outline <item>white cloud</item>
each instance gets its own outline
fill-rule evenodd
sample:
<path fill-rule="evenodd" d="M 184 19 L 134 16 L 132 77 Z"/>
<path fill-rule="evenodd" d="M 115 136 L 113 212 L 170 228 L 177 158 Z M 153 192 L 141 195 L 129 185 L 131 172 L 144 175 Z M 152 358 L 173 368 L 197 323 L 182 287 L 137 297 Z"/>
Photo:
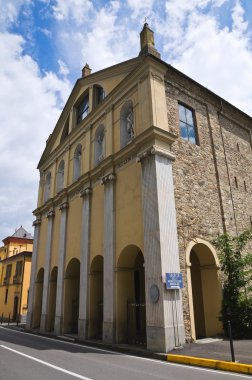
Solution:
<path fill-rule="evenodd" d="M 141 23 L 143 24 L 146 16 L 147 18 L 152 13 L 153 3 L 154 5 L 154 0 L 144 0 L 146 1 L 138 0 L 127 0 L 127 3 L 129 7 L 133 12 L 131 15 L 132 18 L 137 18 L 141 16 L 142 16 L 142 18 Z"/>
<path fill-rule="evenodd" d="M 20 10 L 23 6 L 28 4 L 32 1 L 30 0 L 0 0 L 0 10 L 1 8 L 0 17 L 0 31 L 3 31 L 13 23 L 16 21 Z"/>
<path fill-rule="evenodd" d="M 54 16 L 57 20 L 61 20 L 71 19 L 75 21 L 79 25 L 83 23 L 84 21 L 88 19 L 88 14 L 93 8 L 92 1 L 88 0 L 56 0 L 56 5 L 52 7 Z"/>
<path fill-rule="evenodd" d="M 31 213 L 36 206 L 38 182 L 38 174 L 36 168 L 47 138 L 57 120 L 60 113 L 60 108 L 64 103 L 70 91 L 70 84 L 67 79 L 61 80 L 52 72 L 41 73 L 38 65 L 30 56 L 23 53 L 24 40 L 20 36 L 2 32 L 0 36 L 0 80 L 1 84 L 0 95 L 0 131 L 1 135 L 0 146 L 0 192 L 1 196 L 0 207 L 0 232 L 3 239 L 5 233 L 12 234 L 15 228 L 22 224 L 31 224 L 32 217 Z M 26 227 L 31 231 L 31 226 Z M 9 232 L 5 232 L 8 226 Z"/>

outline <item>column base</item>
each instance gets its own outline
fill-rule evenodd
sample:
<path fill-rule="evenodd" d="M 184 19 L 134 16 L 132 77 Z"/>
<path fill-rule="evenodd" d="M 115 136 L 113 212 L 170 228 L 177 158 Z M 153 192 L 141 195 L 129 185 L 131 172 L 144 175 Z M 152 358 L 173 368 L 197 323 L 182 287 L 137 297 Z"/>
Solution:
<path fill-rule="evenodd" d="M 78 322 L 78 337 L 80 340 L 84 340 L 87 339 L 88 335 L 88 320 L 84 319 L 79 319 Z"/>
<path fill-rule="evenodd" d="M 41 315 L 40 324 L 40 331 L 42 332 L 46 332 L 47 330 L 47 324 L 48 316 L 47 314 L 43 314 Z"/>
<path fill-rule="evenodd" d="M 61 335 L 63 332 L 63 316 L 55 316 L 54 331 L 55 335 Z"/>
<path fill-rule="evenodd" d="M 184 344 L 185 342 L 184 329 L 184 325 L 180 325 L 176 326 L 163 327 L 151 326 L 147 326 L 147 349 L 154 352 L 165 353 L 171 350 Z"/>
<path fill-rule="evenodd" d="M 113 322 L 109 322 L 103 321 L 103 341 L 109 343 L 114 343 L 115 339 L 114 340 L 115 334 L 115 324 Z"/>
<path fill-rule="evenodd" d="M 26 319 L 26 323 L 25 328 L 29 330 L 32 329 L 32 316 L 33 316 L 32 312 L 28 312 L 27 315 Z"/>

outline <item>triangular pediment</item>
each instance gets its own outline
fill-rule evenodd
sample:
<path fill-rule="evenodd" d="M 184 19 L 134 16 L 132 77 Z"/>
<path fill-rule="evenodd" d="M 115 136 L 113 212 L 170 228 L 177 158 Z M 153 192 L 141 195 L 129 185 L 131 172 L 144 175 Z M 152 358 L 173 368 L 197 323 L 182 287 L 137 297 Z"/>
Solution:
<path fill-rule="evenodd" d="M 65 137 L 66 138 L 69 133 L 67 123 L 72 119 L 70 115 L 71 111 L 78 101 L 89 88 L 95 85 L 101 86 L 106 91 L 106 97 L 129 75 L 139 66 L 144 59 L 144 57 L 138 57 L 133 59 L 132 59 L 110 67 L 99 71 L 77 80 L 60 116 L 52 133 L 48 139 L 43 153 L 38 165 L 38 169 L 47 160 L 51 153 L 55 151 Z M 92 118 L 92 113 L 96 110 L 93 108 L 88 116 Z M 71 121 L 74 123 L 75 119 Z"/>

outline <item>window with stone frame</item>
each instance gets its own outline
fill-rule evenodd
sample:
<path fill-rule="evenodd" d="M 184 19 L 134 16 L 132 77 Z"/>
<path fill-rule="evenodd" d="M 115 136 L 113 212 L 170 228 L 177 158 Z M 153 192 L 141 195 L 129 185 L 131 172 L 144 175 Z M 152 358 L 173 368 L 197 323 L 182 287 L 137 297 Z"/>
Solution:
<path fill-rule="evenodd" d="M 193 144 L 198 144 L 197 130 L 196 123 L 195 114 L 194 110 L 189 107 L 179 103 L 179 117 L 180 135 L 182 139 L 188 141 Z"/>
<path fill-rule="evenodd" d="M 82 148 L 81 144 L 78 144 L 76 148 L 74 153 L 73 164 L 73 181 L 75 181 L 80 177 L 81 173 L 81 168 L 82 152 Z"/>
<path fill-rule="evenodd" d="M 77 109 L 76 118 L 77 124 L 81 122 L 81 121 L 85 119 L 89 112 L 89 93 L 87 93 L 82 99 L 80 103 L 77 105 Z"/>
<path fill-rule="evenodd" d="M 93 90 L 93 108 L 99 105 L 105 97 L 106 96 L 105 91 L 102 86 L 98 85 L 94 85 Z"/>
<path fill-rule="evenodd" d="M 105 157 L 105 129 L 104 125 L 100 124 L 95 133 L 94 146 L 94 166 L 97 166 Z"/>
<path fill-rule="evenodd" d="M 61 191 L 63 189 L 64 185 L 64 171 L 65 165 L 64 160 L 62 160 L 59 165 L 57 173 L 57 192 Z"/>
<path fill-rule="evenodd" d="M 44 193 L 44 202 L 46 202 L 50 197 L 51 181 L 51 174 L 49 171 L 46 176 L 45 182 Z"/>

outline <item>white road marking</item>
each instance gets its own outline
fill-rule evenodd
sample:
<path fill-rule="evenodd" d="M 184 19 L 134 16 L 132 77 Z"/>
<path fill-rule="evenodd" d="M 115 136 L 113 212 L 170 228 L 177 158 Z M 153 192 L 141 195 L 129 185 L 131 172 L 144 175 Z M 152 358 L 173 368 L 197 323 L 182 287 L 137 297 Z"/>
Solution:
<path fill-rule="evenodd" d="M 3 345 L 0 345 L 2 348 L 13 352 L 17 354 L 25 357 L 29 359 L 37 362 L 44 365 L 54 369 L 70 375 L 79 379 L 84 380 L 94 380 L 92 379 L 67 370 L 49 363 L 42 360 L 38 359 L 34 357 L 23 353 L 19 351 L 15 350 Z"/>
<path fill-rule="evenodd" d="M 138 356 L 134 356 L 126 353 L 120 353 L 110 350 L 106 350 L 101 348 L 97 348 L 90 346 L 70 342 L 56 339 L 52 337 L 47 337 L 17 330 L 8 329 L 10 331 L 15 333 L 26 334 L 41 339 L 48 340 L 73 346 L 77 347 L 84 348 L 95 351 L 103 352 L 123 356 L 133 358 L 137 360 L 139 359 L 145 361 L 149 361 L 159 363 L 160 365 L 173 366 L 182 368 L 186 368 L 191 370 L 200 371 L 210 372 L 215 374 L 216 373 L 223 375 L 242 378 L 252 380 L 251 375 L 244 375 L 240 373 L 227 372 L 213 369 L 198 367 L 181 364 L 168 362 L 169 361 L 164 361 L 156 359 L 147 358 Z M 0 329 L 6 329 L 6 328 L 0 325 Z"/>

